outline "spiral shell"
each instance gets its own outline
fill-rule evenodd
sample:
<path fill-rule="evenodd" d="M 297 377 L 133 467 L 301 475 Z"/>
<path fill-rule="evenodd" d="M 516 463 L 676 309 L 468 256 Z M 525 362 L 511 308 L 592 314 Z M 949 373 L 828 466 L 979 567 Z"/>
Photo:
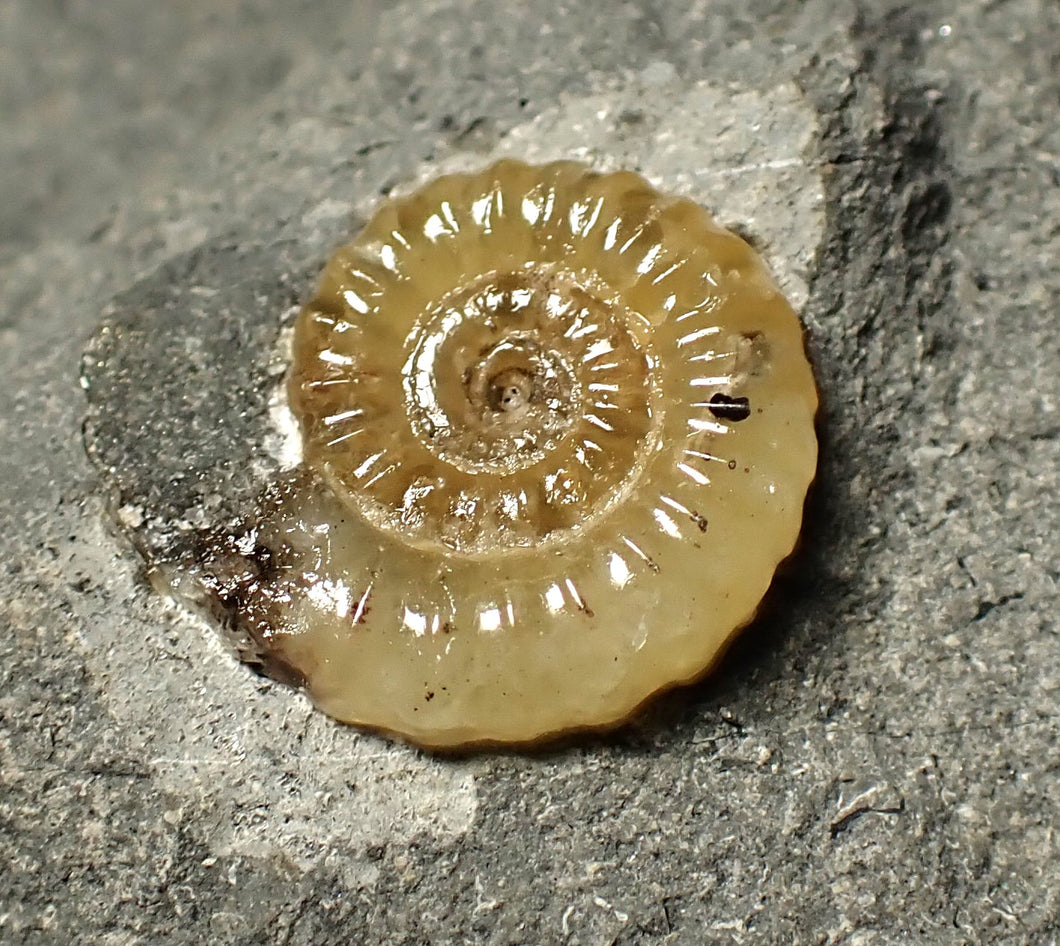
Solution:
<path fill-rule="evenodd" d="M 657 691 L 699 677 L 752 615 L 800 530 L 804 497 L 815 472 L 817 396 L 798 320 L 751 249 L 690 200 L 665 197 L 633 172 L 602 174 L 570 161 L 534 167 L 507 159 L 479 173 L 446 176 L 383 206 L 354 241 L 336 251 L 296 326 L 287 391 L 316 485 L 292 492 L 257 541 L 283 549 L 265 647 L 303 681 L 316 704 L 338 719 L 393 733 L 429 747 L 526 742 L 570 730 L 614 725 Z"/>

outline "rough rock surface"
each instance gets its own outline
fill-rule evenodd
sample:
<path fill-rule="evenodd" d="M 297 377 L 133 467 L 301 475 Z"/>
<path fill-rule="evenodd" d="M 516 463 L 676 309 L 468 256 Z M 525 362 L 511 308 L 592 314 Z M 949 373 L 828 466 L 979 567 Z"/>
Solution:
<path fill-rule="evenodd" d="M 891 4 L 792 0 L 600 4 L 442 0 L 386 4 L 177 1 L 148 8 L 134 0 L 11 0 L 0 12 L 4 130 L 0 143 L 0 571 L 0 944 L 260 943 L 685 944 L 721 943 L 1049 943 L 1060 939 L 1060 506 L 1060 352 L 1054 328 L 1060 301 L 1060 9 L 1048 0 Z M 216 522 L 282 453 L 269 412 L 279 330 L 326 254 L 390 189 L 506 152 L 536 159 L 563 154 L 642 169 L 661 185 L 693 195 L 758 244 L 802 308 L 824 398 L 823 457 L 801 555 L 776 586 L 769 610 L 707 683 L 666 699 L 632 731 L 546 753 L 438 759 L 330 724 L 291 690 L 254 677 L 228 657 L 213 633 L 148 587 L 129 535 L 150 555 L 188 529 Z M 121 345 L 95 334 L 103 319 L 121 327 Z M 97 462 L 87 459 L 80 430 L 88 416 Z M 79 380 L 87 346 L 93 411 Z M 141 314 L 175 312 L 160 332 Z"/>

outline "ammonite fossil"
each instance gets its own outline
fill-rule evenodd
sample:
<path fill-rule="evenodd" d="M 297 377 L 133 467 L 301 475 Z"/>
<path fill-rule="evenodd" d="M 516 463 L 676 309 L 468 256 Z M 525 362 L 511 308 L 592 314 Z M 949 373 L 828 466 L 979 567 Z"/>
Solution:
<path fill-rule="evenodd" d="M 571 161 L 533 167 L 508 159 L 477 173 L 446 176 L 383 206 L 355 240 L 336 251 L 296 325 L 287 391 L 302 432 L 310 485 L 289 491 L 253 539 L 269 552 L 269 602 L 253 635 L 263 662 L 299 679 L 318 706 L 336 718 L 435 747 L 529 742 L 575 729 L 608 727 L 626 719 L 652 694 L 703 675 L 736 631 L 748 623 L 800 529 L 804 499 L 815 470 L 817 395 L 798 319 L 751 248 L 690 200 L 665 197 L 634 173 L 598 173 Z"/>

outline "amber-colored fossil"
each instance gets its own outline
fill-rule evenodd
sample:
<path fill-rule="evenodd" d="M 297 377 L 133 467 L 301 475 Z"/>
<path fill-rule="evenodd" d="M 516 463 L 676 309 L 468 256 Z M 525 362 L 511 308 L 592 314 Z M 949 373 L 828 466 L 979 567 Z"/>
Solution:
<path fill-rule="evenodd" d="M 254 538 L 272 550 L 268 626 L 257 638 L 266 660 L 302 679 L 312 699 L 331 716 L 433 747 L 520 743 L 623 721 L 656 692 L 701 676 L 756 611 L 777 566 L 793 549 L 818 455 L 813 423 L 818 400 L 798 320 L 753 251 L 690 200 L 665 197 L 633 172 L 601 174 L 569 161 L 537 167 L 508 160 L 477 173 L 446 176 L 383 206 L 359 236 L 335 253 L 297 323 L 287 390 L 316 486 L 292 490 Z"/>

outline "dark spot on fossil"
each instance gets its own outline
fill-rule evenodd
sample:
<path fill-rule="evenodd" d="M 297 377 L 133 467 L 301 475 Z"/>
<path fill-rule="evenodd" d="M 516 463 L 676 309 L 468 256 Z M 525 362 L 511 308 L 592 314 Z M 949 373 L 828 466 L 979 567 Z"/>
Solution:
<path fill-rule="evenodd" d="M 745 397 L 734 397 L 718 392 L 711 397 L 709 411 L 719 419 L 737 422 L 747 419 L 750 415 L 749 399 Z"/>

